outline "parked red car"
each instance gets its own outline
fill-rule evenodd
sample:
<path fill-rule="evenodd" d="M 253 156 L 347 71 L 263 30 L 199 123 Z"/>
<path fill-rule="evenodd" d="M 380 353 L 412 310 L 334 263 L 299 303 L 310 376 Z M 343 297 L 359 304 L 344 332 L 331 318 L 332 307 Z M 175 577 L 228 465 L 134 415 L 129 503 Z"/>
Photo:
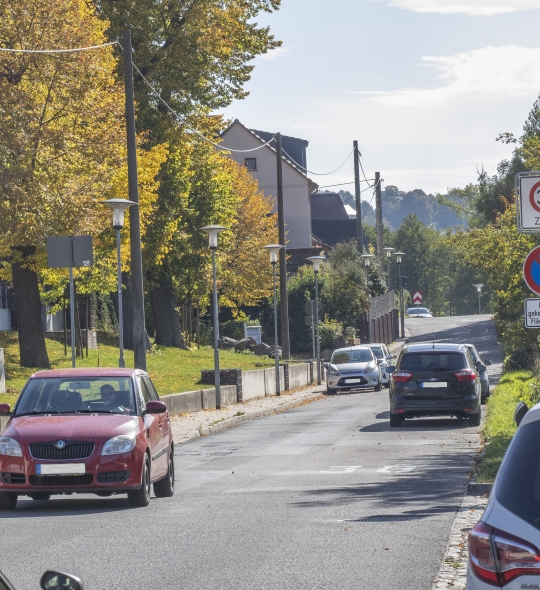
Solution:
<path fill-rule="evenodd" d="M 0 437 L 0 510 L 14 510 L 19 495 L 26 495 L 35 500 L 48 500 L 52 494 L 93 493 L 103 497 L 126 492 L 132 506 L 145 506 L 149 504 L 151 483 L 156 497 L 171 497 L 174 491 L 173 439 L 168 411 L 147 374 L 141 370 L 110 368 L 93 369 L 69 369 L 41 371 L 30 377 L 18 399 L 6 428 Z M 0 403 L 0 414 L 10 414 L 10 405 Z"/>

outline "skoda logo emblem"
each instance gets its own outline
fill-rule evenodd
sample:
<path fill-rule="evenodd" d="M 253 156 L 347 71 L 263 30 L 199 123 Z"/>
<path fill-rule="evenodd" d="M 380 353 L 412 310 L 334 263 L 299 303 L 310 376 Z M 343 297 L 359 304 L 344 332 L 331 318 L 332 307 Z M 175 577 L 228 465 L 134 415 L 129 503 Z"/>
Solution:
<path fill-rule="evenodd" d="M 60 440 L 55 443 L 56 448 L 60 450 L 65 448 L 66 444 L 65 441 L 61 440 Z"/>

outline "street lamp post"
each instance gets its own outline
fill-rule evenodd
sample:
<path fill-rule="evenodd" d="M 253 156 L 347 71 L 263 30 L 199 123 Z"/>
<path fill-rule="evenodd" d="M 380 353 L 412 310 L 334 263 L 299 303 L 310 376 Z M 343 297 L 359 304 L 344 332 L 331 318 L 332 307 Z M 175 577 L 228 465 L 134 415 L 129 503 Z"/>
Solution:
<path fill-rule="evenodd" d="M 320 343 L 319 320 L 319 313 L 318 276 L 320 264 L 327 259 L 323 256 L 314 256 L 307 258 L 313 265 L 313 269 L 315 274 L 315 302 L 314 319 L 316 327 L 316 338 L 317 342 L 316 351 L 317 375 L 317 381 L 320 386 L 322 382 L 320 354 Z"/>
<path fill-rule="evenodd" d="M 216 262 L 215 255 L 218 244 L 218 234 L 227 228 L 220 226 L 206 226 L 199 229 L 208 235 L 209 241 L 209 248 L 211 249 L 212 257 L 213 292 L 213 308 L 214 330 L 214 357 L 215 379 L 216 403 L 216 409 L 221 409 L 220 377 L 219 354 L 218 342 L 219 337 L 218 301 L 216 271 Z"/>
<path fill-rule="evenodd" d="M 264 247 L 269 253 L 273 271 L 273 295 L 274 299 L 273 303 L 274 309 L 274 321 L 275 343 L 275 386 L 276 396 L 280 396 L 279 350 L 278 341 L 278 327 L 277 304 L 277 291 L 276 268 L 278 260 L 278 252 L 284 246 L 277 244 L 273 244 Z"/>
<path fill-rule="evenodd" d="M 481 295 L 482 289 L 484 285 L 482 284 L 475 284 L 472 286 L 475 286 L 477 290 L 478 296 L 478 313 L 480 316 L 481 312 Z"/>
<path fill-rule="evenodd" d="M 124 349 L 123 324 L 122 282 L 121 269 L 121 239 L 120 234 L 121 230 L 124 226 L 124 211 L 133 205 L 138 205 L 133 201 L 122 199 L 110 199 L 102 202 L 113 210 L 113 228 L 116 232 L 117 256 L 118 307 L 119 337 L 119 368 L 125 368 Z"/>
<path fill-rule="evenodd" d="M 371 342 L 371 316 L 370 309 L 371 305 L 369 289 L 368 276 L 368 272 L 370 265 L 370 260 L 375 256 L 371 254 L 362 254 L 361 257 L 364 261 L 366 274 L 366 290 L 368 298 L 367 325 L 368 323 L 368 344 L 372 343 Z"/>
<path fill-rule="evenodd" d="M 395 249 L 391 247 L 386 247 L 382 250 L 386 252 L 387 262 L 387 285 L 389 291 L 390 289 L 390 261 L 392 254 L 392 253 Z"/>
<path fill-rule="evenodd" d="M 401 271 L 401 267 L 402 257 L 406 254 L 403 252 L 395 252 L 396 259 L 398 268 L 398 280 L 400 299 L 400 311 L 401 337 L 403 338 L 405 337 L 404 328 L 404 301 L 402 280 Z"/>

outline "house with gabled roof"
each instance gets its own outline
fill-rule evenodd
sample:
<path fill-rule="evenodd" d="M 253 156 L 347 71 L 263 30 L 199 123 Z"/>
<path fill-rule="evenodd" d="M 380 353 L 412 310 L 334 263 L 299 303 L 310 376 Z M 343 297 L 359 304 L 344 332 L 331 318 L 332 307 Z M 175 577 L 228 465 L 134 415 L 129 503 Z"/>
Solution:
<path fill-rule="evenodd" d="M 316 192 L 318 186 L 306 174 L 306 149 L 308 142 L 302 139 L 282 135 L 284 212 L 287 246 L 287 250 L 312 247 L 312 239 L 310 195 Z M 247 167 L 252 175 L 258 180 L 259 188 L 268 196 L 272 196 L 276 202 L 275 208 L 277 212 L 277 154 L 273 134 L 248 128 L 236 119 L 221 135 L 221 146 L 231 150 L 228 155 L 238 163 Z"/>

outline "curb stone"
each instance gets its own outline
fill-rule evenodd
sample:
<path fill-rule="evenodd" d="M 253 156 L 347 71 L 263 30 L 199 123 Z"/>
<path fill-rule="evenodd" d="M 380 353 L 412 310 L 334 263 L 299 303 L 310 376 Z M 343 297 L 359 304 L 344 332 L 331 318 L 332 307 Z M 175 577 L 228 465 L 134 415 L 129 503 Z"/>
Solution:
<path fill-rule="evenodd" d="M 494 483 L 481 483 L 474 481 L 470 481 L 467 485 L 466 495 L 471 496 L 483 496 L 486 494 L 490 494 Z"/>
<path fill-rule="evenodd" d="M 214 425 L 192 431 L 182 439 L 174 442 L 177 444 L 183 444 L 200 437 L 209 435 L 235 426 L 246 421 L 279 413 L 310 402 L 316 401 L 325 397 L 323 393 L 316 393 L 293 401 L 284 403 L 278 406 L 238 416 L 233 416 Z"/>
<path fill-rule="evenodd" d="M 487 498 L 468 495 L 464 497 L 453 524 L 439 573 L 432 584 L 431 590 L 465 590 L 466 586 L 467 565 L 468 559 L 468 533 L 480 519 L 488 502 Z"/>

